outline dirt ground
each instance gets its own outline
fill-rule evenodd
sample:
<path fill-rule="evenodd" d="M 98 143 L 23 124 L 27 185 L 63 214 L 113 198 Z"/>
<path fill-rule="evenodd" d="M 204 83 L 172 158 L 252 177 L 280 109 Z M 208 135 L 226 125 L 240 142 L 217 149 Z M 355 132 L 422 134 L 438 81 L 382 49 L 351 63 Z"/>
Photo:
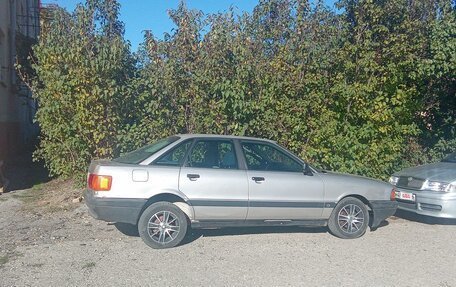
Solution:
<path fill-rule="evenodd" d="M 261 286 L 456 286 L 456 243 L 456 223 L 450 221 L 436 222 L 400 214 L 405 218 L 392 217 L 377 230 L 355 240 L 341 240 L 330 235 L 325 228 L 234 228 L 219 230 L 193 231 L 182 246 L 166 250 L 153 250 L 145 245 L 131 226 L 119 225 L 98 221 L 90 217 L 84 204 L 72 201 L 80 194 L 80 190 L 72 188 L 71 183 L 64 181 L 52 181 L 45 184 L 0 195 L 0 286 Z"/>

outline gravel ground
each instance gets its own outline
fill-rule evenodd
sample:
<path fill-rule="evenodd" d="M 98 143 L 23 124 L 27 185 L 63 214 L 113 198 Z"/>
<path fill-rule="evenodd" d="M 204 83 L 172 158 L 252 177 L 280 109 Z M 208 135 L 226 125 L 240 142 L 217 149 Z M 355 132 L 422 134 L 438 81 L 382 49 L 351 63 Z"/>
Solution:
<path fill-rule="evenodd" d="M 454 241 L 456 234 L 456 225 L 453 221 L 445 224 L 432 224 L 393 217 L 375 232 L 368 232 L 364 237 L 354 240 L 341 240 L 332 236 L 323 228 L 268 228 L 209 230 L 192 232 L 183 246 L 165 250 L 154 250 L 147 247 L 129 226 L 111 224 L 92 219 L 83 204 L 73 210 L 48 213 L 31 212 L 21 209 L 23 203 L 14 196 L 17 192 L 0 196 L 0 286 L 261 286 L 456 286 L 456 245 Z"/>

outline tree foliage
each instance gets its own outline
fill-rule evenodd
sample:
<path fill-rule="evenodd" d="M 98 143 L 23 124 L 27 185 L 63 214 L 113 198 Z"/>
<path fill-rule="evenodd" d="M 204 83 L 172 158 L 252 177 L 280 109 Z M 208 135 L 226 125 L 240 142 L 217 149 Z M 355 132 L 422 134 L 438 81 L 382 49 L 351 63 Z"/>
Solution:
<path fill-rule="evenodd" d="M 57 9 L 34 50 L 36 56 L 34 88 L 41 107 L 37 117 L 42 129 L 42 141 L 36 156 L 44 158 L 54 173 L 67 175 L 84 170 L 90 158 L 111 157 L 162 137 L 177 133 L 208 133 L 246 135 L 271 138 L 286 146 L 307 160 L 323 168 L 382 178 L 403 167 L 433 160 L 456 148 L 456 99 L 455 95 L 456 39 L 455 5 L 449 0 L 342 0 L 337 3 L 339 11 L 330 10 L 322 1 L 311 3 L 306 0 L 260 0 L 252 13 L 237 14 L 234 7 L 223 13 L 206 15 L 199 11 L 188 9 L 183 2 L 168 14 L 177 27 L 160 39 L 148 31 L 138 52 L 132 56 L 128 44 L 123 38 L 123 24 L 118 20 L 119 6 L 116 1 L 91 0 L 71 13 Z"/>
<path fill-rule="evenodd" d="M 79 5 L 72 14 L 56 7 L 50 14 L 51 19 L 43 26 L 38 45 L 33 48 L 36 61 L 33 66 L 36 76 L 32 83 L 34 95 L 39 101 L 39 108 L 36 116 L 41 128 L 41 143 L 34 156 L 44 159 L 52 174 L 71 176 L 84 170 L 92 157 L 111 157 L 117 153 L 117 131 L 125 125 L 125 116 L 130 112 L 131 100 L 128 96 L 128 84 L 134 73 L 135 64 L 129 50 L 129 46 L 123 38 L 123 24 L 117 20 L 118 6 L 111 1 L 88 1 L 86 5 Z"/>

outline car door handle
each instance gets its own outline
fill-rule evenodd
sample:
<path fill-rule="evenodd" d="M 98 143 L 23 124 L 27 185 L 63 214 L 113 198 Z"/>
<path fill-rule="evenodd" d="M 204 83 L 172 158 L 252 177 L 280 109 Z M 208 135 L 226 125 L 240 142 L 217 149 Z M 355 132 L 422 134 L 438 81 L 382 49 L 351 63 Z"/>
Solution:
<path fill-rule="evenodd" d="M 265 179 L 264 177 L 252 177 L 252 180 L 258 183 L 258 182 L 262 182 L 266 180 Z"/>
<path fill-rule="evenodd" d="M 198 174 L 187 174 L 187 177 L 192 181 L 196 181 L 199 177 L 200 179 L 200 175 Z"/>

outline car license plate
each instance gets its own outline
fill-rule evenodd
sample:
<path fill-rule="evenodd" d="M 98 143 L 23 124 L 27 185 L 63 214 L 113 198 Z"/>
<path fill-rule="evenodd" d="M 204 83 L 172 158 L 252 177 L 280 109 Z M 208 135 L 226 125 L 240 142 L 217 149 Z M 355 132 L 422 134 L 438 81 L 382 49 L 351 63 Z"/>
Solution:
<path fill-rule="evenodd" d="M 406 192 L 399 192 L 399 199 L 407 201 L 410 201 L 415 202 L 415 194 Z"/>

